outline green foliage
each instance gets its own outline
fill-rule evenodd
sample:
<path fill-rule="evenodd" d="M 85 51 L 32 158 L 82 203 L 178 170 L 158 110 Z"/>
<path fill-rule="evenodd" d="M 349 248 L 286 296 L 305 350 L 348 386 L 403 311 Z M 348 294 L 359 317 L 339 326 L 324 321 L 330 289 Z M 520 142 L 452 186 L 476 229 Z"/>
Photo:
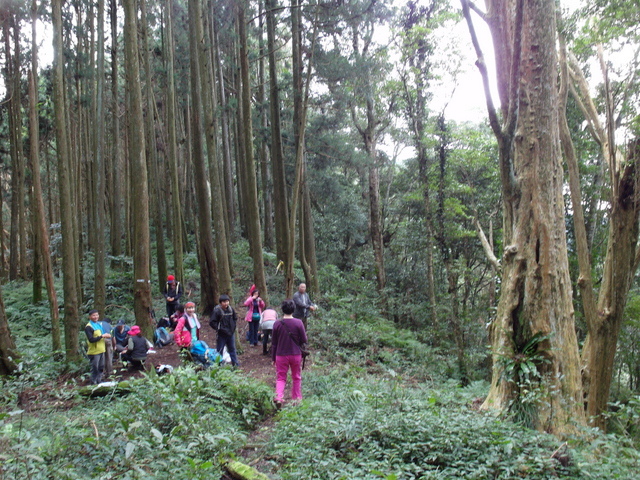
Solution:
<path fill-rule="evenodd" d="M 515 385 L 517 394 L 509 407 L 509 413 L 516 422 L 520 422 L 533 429 L 538 406 L 546 401 L 548 393 L 545 388 L 546 382 L 543 382 L 542 366 L 549 363 L 543 344 L 548 340 L 549 336 L 539 332 L 532 336 L 520 350 L 513 355 L 501 355 L 498 360 L 502 373 L 502 379 Z"/>
<path fill-rule="evenodd" d="M 197 372 L 189 368 L 180 368 L 172 375 L 158 377 L 154 375 L 131 383 L 134 393 L 117 399 L 111 396 L 79 403 L 67 412 L 54 412 L 43 418 L 24 416 L 20 421 L 15 417 L 3 419 L 0 425 L 0 442 L 4 447 L 0 455 L 5 473 L 10 477 L 26 472 L 29 478 L 83 479 L 88 478 L 161 478 L 218 478 L 222 475 L 221 458 L 232 453 L 244 441 L 246 432 L 272 410 L 270 388 L 236 372 L 225 368 Z"/>
<path fill-rule="evenodd" d="M 487 388 L 486 384 L 472 384 L 467 390 L 445 385 L 438 389 L 424 386 L 410 387 L 397 381 L 380 382 L 372 378 L 353 377 L 337 370 L 307 376 L 304 381 L 308 396 L 300 408 L 284 410 L 280 415 L 278 426 L 268 447 L 274 468 L 283 479 L 368 479 L 391 478 L 414 479 L 489 478 L 510 479 L 586 478 L 599 471 L 597 466 L 572 463 L 565 467 L 551 456 L 558 447 L 558 441 L 553 437 L 529 431 L 489 415 L 477 413 L 467 408 L 476 392 Z"/>

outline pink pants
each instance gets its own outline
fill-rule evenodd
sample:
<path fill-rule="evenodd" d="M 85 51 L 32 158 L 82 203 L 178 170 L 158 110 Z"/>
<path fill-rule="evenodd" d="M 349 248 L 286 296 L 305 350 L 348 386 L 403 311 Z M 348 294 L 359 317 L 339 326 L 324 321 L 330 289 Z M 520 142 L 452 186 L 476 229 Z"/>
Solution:
<path fill-rule="evenodd" d="M 275 400 L 282 402 L 283 400 L 287 377 L 288 370 L 291 368 L 292 385 L 291 396 L 292 400 L 302 400 L 301 385 L 301 367 L 302 359 L 301 355 L 296 355 L 280 356 L 276 355 L 276 379 Z"/>

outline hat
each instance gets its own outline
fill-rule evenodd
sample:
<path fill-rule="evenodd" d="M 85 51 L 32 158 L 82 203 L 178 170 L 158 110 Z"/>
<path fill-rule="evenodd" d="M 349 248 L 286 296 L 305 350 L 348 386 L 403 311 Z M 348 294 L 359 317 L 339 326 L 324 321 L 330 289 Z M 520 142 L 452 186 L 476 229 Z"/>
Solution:
<path fill-rule="evenodd" d="M 250 287 L 249 292 L 250 296 L 257 288 L 255 284 L 254 284 Z"/>
<path fill-rule="evenodd" d="M 167 280 L 168 282 L 172 282 L 176 280 L 175 279 L 174 275 L 168 275 Z"/>
<path fill-rule="evenodd" d="M 139 334 L 140 333 L 141 333 L 140 327 L 136 325 L 135 325 L 131 327 L 128 333 L 129 335 L 134 336 Z"/>
<path fill-rule="evenodd" d="M 125 325 L 125 319 L 122 318 L 118 320 L 117 325 Z"/>
<path fill-rule="evenodd" d="M 192 307 L 190 306 L 195 307 L 195 303 L 190 301 L 188 302 L 183 306 L 186 308 L 190 307 Z"/>
<path fill-rule="evenodd" d="M 230 299 L 228 295 L 226 294 L 221 294 L 219 298 L 219 302 L 228 301 L 230 301 Z"/>

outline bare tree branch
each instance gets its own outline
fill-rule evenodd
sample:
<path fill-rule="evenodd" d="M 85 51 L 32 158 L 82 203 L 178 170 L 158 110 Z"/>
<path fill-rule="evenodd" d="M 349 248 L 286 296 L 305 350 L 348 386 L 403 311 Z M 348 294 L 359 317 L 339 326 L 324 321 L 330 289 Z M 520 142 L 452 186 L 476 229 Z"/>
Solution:
<path fill-rule="evenodd" d="M 499 261 L 493 252 L 490 244 L 485 235 L 481 225 L 476 216 L 474 216 L 473 221 L 476 228 L 477 234 L 482 246 L 488 261 L 497 271 L 501 271 L 501 266 Z"/>

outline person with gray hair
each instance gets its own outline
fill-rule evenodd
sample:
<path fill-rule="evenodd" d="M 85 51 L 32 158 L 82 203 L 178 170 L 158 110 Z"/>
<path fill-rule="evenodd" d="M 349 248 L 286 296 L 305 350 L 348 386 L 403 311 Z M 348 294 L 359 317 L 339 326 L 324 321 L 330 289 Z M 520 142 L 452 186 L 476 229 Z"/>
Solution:
<path fill-rule="evenodd" d="M 294 317 L 300 319 L 303 323 L 306 330 L 307 326 L 307 320 L 309 316 L 311 311 L 315 311 L 317 307 L 310 299 L 309 295 L 306 292 L 306 283 L 300 283 L 297 292 L 293 296 L 293 301 L 295 304 L 295 310 L 293 314 Z"/>

